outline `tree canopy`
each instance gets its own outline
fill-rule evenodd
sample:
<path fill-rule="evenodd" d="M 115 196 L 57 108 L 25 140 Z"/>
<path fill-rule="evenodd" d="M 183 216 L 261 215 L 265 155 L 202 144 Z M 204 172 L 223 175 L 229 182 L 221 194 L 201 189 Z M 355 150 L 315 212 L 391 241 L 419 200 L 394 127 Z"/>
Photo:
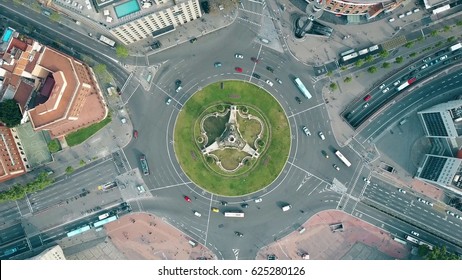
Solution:
<path fill-rule="evenodd" d="M 22 115 L 19 107 L 17 103 L 14 99 L 7 99 L 0 103 L 0 121 L 4 123 L 7 127 L 11 128 L 16 126 L 19 125 L 22 118 Z"/>

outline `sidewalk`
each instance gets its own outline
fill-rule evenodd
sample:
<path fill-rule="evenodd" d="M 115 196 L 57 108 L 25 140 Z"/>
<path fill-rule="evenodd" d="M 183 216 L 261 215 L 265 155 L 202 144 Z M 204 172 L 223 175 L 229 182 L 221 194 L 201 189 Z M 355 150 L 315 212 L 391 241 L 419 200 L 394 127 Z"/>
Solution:
<path fill-rule="evenodd" d="M 282 239 L 263 248 L 257 253 L 257 260 L 261 260 L 266 259 L 267 255 L 275 254 L 278 259 L 283 260 L 301 260 L 303 254 L 309 254 L 311 260 L 339 260 L 343 259 L 356 260 L 403 259 L 409 259 L 411 249 L 393 240 L 394 236 L 379 228 L 343 212 L 334 210 L 327 210 L 319 213 L 309 219 L 303 226 L 306 230 L 302 233 L 296 231 Z M 333 232 L 330 227 L 331 224 L 342 223 L 343 227 L 343 231 Z"/>

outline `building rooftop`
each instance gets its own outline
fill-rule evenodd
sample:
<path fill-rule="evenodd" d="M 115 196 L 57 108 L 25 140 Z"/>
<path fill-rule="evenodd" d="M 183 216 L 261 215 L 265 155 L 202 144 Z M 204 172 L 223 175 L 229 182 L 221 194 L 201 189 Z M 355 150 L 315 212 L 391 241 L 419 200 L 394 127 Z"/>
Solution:
<path fill-rule="evenodd" d="M 0 124 L 0 182 L 3 182 L 26 173 L 26 167 L 23 161 L 25 157 L 18 146 L 19 142 L 15 133 L 15 131 Z"/>

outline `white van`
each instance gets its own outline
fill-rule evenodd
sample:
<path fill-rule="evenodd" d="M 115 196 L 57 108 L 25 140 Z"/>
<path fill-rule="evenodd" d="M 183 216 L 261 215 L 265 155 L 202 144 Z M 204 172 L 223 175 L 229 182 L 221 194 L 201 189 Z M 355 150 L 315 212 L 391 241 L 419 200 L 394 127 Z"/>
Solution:
<path fill-rule="evenodd" d="M 406 16 L 404 14 L 400 14 L 399 16 L 398 14 L 398 18 L 404 18 Z"/>
<path fill-rule="evenodd" d="M 283 212 L 290 210 L 292 207 L 290 204 L 282 207 L 282 211 L 285 211 Z"/>
<path fill-rule="evenodd" d="M 201 213 L 200 213 L 196 211 L 194 211 L 194 215 L 198 217 L 201 217 Z"/>
<path fill-rule="evenodd" d="M 394 18 L 391 18 L 387 21 L 392 22 L 396 21 L 395 20 Z"/>
<path fill-rule="evenodd" d="M 145 192 L 145 188 L 141 185 L 140 185 L 138 186 L 137 187 L 137 188 L 140 194 Z"/>

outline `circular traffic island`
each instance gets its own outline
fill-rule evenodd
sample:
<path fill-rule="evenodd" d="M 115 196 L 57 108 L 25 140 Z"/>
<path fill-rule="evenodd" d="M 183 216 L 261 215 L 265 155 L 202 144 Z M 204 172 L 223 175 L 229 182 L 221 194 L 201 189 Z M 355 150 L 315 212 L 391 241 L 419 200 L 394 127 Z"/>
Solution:
<path fill-rule="evenodd" d="M 278 102 L 266 91 L 252 84 L 240 81 L 226 81 L 209 85 L 192 96 L 183 107 L 179 114 L 175 124 L 174 135 L 174 148 L 177 159 L 186 175 L 196 184 L 202 188 L 212 193 L 225 196 L 239 196 L 255 192 L 267 186 L 279 176 L 288 158 L 290 147 L 290 127 L 284 111 Z"/>

